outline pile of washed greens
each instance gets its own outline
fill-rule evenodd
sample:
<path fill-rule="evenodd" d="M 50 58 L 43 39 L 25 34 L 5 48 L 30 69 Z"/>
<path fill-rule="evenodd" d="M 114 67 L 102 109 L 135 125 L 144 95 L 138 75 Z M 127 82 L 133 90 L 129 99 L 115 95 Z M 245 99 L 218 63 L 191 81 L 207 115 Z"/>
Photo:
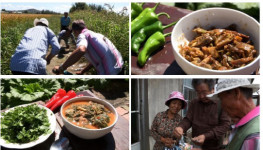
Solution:
<path fill-rule="evenodd" d="M 35 104 L 31 105 L 30 105 L 23 107 L 16 107 L 15 109 L 5 113 L 5 112 L 1 113 L 1 138 L 2 138 L 8 143 L 29 143 L 29 142 L 37 140 L 41 135 L 43 135 L 47 134 L 51 132 L 50 128 L 50 124 L 48 119 L 47 112 L 48 111 L 43 108 L 41 108 Z"/>

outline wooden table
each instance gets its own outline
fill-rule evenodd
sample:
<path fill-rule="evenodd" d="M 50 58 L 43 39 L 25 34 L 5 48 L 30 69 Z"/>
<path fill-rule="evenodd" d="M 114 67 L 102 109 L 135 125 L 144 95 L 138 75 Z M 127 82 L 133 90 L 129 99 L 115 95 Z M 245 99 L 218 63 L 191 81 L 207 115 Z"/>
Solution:
<path fill-rule="evenodd" d="M 171 43 L 171 37 L 169 36 L 167 37 L 166 38 L 166 42 L 163 48 L 155 52 L 148 60 L 144 66 L 145 67 L 139 67 L 137 63 L 137 56 L 133 54 L 132 53 L 131 60 L 131 73 L 137 75 L 185 75 L 185 73 L 180 67 L 175 60 Z M 178 20 L 179 19 L 184 16 L 191 12 L 190 10 L 173 7 L 160 4 L 159 5 L 155 11 L 156 13 L 157 14 L 161 12 L 165 12 L 169 14 L 170 15 L 170 19 L 169 19 L 165 16 L 160 16 L 159 19 L 162 23 L 163 25 L 167 25 Z M 144 8 L 149 7 L 154 7 L 156 3 L 145 3 L 143 6 Z M 172 32 L 173 28 L 174 27 L 170 27 L 166 29 L 165 28 L 164 33 L 167 33 Z"/>
<path fill-rule="evenodd" d="M 53 142 L 63 137 L 65 137 L 69 139 L 70 145 L 70 149 L 77 150 L 88 150 L 86 149 L 95 150 L 128 150 L 129 148 L 129 121 L 127 117 L 126 118 L 121 115 L 123 114 L 119 114 L 118 120 L 114 127 L 112 131 L 106 135 L 98 139 L 90 140 L 88 140 L 82 139 L 70 133 L 65 127 L 62 121 L 62 120 L 61 116 L 59 112 L 55 112 L 57 123 L 55 131 L 46 141 L 40 144 L 28 149 L 29 150 L 49 150 Z M 91 96 L 96 97 L 92 92 L 88 91 L 82 91 L 84 92 L 79 92 L 77 95 L 82 94 L 85 96 Z M 37 104 L 43 105 L 46 104 L 42 101 L 38 101 Z M 1 150 L 11 150 L 6 148 L 5 148 L 1 146 Z M 119 113 L 118 108 L 117 111 Z"/>

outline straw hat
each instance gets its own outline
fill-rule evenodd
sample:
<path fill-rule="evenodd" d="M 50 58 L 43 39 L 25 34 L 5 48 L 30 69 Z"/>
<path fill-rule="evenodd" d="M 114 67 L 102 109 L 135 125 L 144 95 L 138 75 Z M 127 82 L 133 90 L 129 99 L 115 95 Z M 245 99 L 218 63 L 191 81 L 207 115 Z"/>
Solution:
<path fill-rule="evenodd" d="M 207 95 L 208 98 L 212 100 L 216 100 L 219 99 L 218 96 L 219 93 L 233 89 L 240 87 L 249 88 L 253 89 L 253 92 L 255 92 L 259 90 L 259 84 L 251 84 L 247 79 L 241 78 L 239 79 L 219 79 L 218 82 L 217 87 L 216 85 L 215 92 L 213 94 Z"/>
<path fill-rule="evenodd" d="M 169 99 L 166 100 L 165 103 L 166 106 L 170 106 L 167 104 L 172 100 L 173 100 L 177 99 L 182 101 L 183 103 L 183 108 L 181 109 L 185 109 L 187 105 L 187 102 L 184 98 L 183 94 L 177 91 L 173 91 L 171 94 L 170 92 Z"/>
<path fill-rule="evenodd" d="M 36 26 L 36 24 L 40 22 L 48 26 L 49 26 L 49 23 L 47 19 L 46 18 L 42 18 L 40 19 L 36 18 L 34 21 L 34 26 Z"/>

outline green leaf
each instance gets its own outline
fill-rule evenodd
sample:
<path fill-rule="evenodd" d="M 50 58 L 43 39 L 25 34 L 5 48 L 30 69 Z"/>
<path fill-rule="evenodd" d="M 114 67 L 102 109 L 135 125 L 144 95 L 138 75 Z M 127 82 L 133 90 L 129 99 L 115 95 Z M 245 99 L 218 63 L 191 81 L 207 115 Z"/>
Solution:
<path fill-rule="evenodd" d="M 238 7 L 236 8 L 243 9 L 249 9 L 255 7 L 255 8 L 259 7 L 259 3 L 232 3 L 234 4 Z"/>
<path fill-rule="evenodd" d="M 19 98 L 20 96 L 20 90 L 17 88 L 10 87 L 11 91 L 10 89 L 10 92 L 13 97 L 15 97 Z"/>
<path fill-rule="evenodd" d="M 37 140 L 41 135 L 46 134 L 51 132 L 50 129 L 50 124 L 48 119 L 47 112 L 44 108 L 41 108 L 35 104 L 31 105 L 30 105 L 23 107 L 18 107 L 6 113 L 1 113 L 2 116 L 1 121 L 1 136 L 6 142 L 11 143 L 26 143 Z"/>
<path fill-rule="evenodd" d="M 43 100 L 49 99 L 61 86 L 59 82 L 55 79 L 5 79 L 1 85 L 3 92 L 2 94 L 1 92 L 1 96 L 5 98 L 4 103 L 1 102 L 1 107 L 4 108 L 15 106 L 19 104 L 27 103 L 32 101 Z"/>

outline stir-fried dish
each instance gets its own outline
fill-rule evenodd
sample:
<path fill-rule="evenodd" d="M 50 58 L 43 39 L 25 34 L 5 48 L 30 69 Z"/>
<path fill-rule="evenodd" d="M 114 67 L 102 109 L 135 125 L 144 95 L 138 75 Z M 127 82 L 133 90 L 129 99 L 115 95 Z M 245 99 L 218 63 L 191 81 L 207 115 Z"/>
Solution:
<path fill-rule="evenodd" d="M 242 67 L 253 61 L 257 55 L 257 52 L 249 39 L 249 36 L 233 31 L 236 25 L 231 25 L 231 30 L 225 29 L 220 29 L 206 30 L 199 27 L 195 28 L 193 32 L 197 33 L 198 36 L 187 45 L 185 46 L 181 46 L 180 50 L 180 54 L 189 61 L 195 65 L 215 70 L 227 70 Z"/>
<path fill-rule="evenodd" d="M 95 129 L 104 128 L 110 125 L 114 122 L 114 114 L 110 111 L 103 105 L 95 102 L 89 101 L 78 101 L 70 104 L 63 109 L 63 114 L 67 120 L 74 124 L 78 126 L 87 128 L 91 129 Z"/>

